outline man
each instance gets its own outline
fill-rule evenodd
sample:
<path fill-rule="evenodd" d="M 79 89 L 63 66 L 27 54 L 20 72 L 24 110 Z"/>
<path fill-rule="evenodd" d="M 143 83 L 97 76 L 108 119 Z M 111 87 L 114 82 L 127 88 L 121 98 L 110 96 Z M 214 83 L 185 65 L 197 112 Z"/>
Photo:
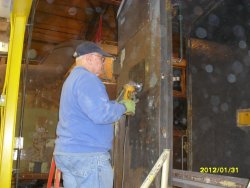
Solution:
<path fill-rule="evenodd" d="M 120 103 L 109 100 L 106 90 L 104 85 L 98 77 L 103 72 L 105 57 L 112 56 L 99 48 L 94 42 L 84 42 L 76 48 L 74 56 L 76 59 L 76 66 L 72 71 L 64 83 L 61 94 L 59 114 L 59 120 L 56 133 L 57 135 L 55 146 L 54 156 L 57 168 L 62 171 L 64 188 L 113 188 L 113 173 L 110 161 L 109 149 L 111 149 L 113 136 L 113 127 L 112 123 L 118 120 L 123 114 L 135 112 L 135 103 L 130 100 L 125 100 Z"/>

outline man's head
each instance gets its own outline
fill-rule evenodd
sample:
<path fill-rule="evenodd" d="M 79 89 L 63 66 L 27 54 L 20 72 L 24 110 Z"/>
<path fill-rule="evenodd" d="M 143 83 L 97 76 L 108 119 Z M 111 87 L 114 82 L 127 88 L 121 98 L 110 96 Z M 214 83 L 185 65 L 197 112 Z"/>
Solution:
<path fill-rule="evenodd" d="M 111 55 L 105 52 L 96 44 L 92 42 L 86 41 L 77 46 L 76 50 L 73 56 L 76 58 L 76 65 L 85 67 L 87 70 L 97 75 L 103 74 L 104 66 L 105 57 L 112 57 Z"/>

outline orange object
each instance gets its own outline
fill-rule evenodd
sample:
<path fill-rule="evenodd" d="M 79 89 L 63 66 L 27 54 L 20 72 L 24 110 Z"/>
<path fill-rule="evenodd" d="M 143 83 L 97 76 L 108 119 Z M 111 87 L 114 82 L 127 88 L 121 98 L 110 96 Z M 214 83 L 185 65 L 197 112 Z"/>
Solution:
<path fill-rule="evenodd" d="M 47 184 L 47 188 L 51 188 L 52 183 L 53 179 L 54 176 L 54 188 L 59 188 L 60 184 L 61 175 L 61 171 L 60 170 L 56 168 L 56 164 L 55 163 L 54 158 L 52 158 L 50 170 Z"/>

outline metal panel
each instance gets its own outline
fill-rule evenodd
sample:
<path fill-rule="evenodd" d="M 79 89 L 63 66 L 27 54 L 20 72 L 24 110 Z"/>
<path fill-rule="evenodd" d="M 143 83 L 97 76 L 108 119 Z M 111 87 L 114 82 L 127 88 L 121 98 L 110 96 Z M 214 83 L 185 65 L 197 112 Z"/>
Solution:
<path fill-rule="evenodd" d="M 131 39 L 143 26 L 146 22 L 149 22 L 150 13 L 149 10 L 149 0 L 144 0 L 143 3 L 139 0 L 125 0 L 124 4 L 122 5 L 121 10 L 118 16 L 118 32 L 119 48 L 121 49 L 127 42 L 127 40 Z"/>
<path fill-rule="evenodd" d="M 250 12 L 247 5 L 247 1 L 228 0 L 219 4 L 213 9 L 204 13 L 202 17 L 193 25 L 191 33 L 192 38 L 191 40 L 190 73 L 191 94 L 192 120 L 192 162 L 193 171 L 201 171 L 202 168 L 208 168 L 210 173 L 214 173 L 222 175 L 246 178 L 250 178 L 250 150 L 250 141 L 249 128 L 244 129 L 237 126 L 237 119 L 236 114 L 238 109 L 250 109 L 250 85 L 247 84 L 250 77 L 249 62 L 249 52 L 248 50 L 250 37 L 249 32 L 248 22 L 245 18 L 249 16 Z M 219 168 L 225 169 L 218 172 Z M 242 7 L 241 11 L 236 7 Z"/>
<path fill-rule="evenodd" d="M 172 41 L 172 36 L 170 22 L 171 5 L 169 1 L 158 1 L 144 1 L 143 3 L 138 1 L 126 1 L 119 15 L 118 22 L 120 34 L 119 38 L 120 58 L 121 72 L 118 81 L 118 92 L 122 86 L 131 80 L 138 82 L 143 83 L 143 91 L 138 95 L 139 99 L 136 109 L 136 115 L 120 122 L 119 128 L 115 140 L 115 187 L 139 187 L 148 174 L 162 152 L 164 148 L 172 149 L 172 70 L 171 65 Z M 160 173 L 153 183 L 152 187 L 160 187 Z"/>
<path fill-rule="evenodd" d="M 219 174 L 246 178 L 250 176 L 249 150 L 250 144 L 250 136 L 248 131 L 237 127 L 236 113 L 239 108 L 250 108 L 250 86 L 245 83 L 250 79 L 250 74 L 249 69 L 244 63 L 244 58 L 248 57 L 248 53 L 244 54 L 237 48 L 203 40 L 192 40 L 191 72 L 192 84 L 192 147 L 193 171 L 200 171 L 201 167 L 215 168 L 222 167 L 226 169 L 224 172 L 219 172 Z M 228 172 L 231 167 L 239 169 L 233 173 Z M 239 61 L 240 58 L 243 62 Z"/>

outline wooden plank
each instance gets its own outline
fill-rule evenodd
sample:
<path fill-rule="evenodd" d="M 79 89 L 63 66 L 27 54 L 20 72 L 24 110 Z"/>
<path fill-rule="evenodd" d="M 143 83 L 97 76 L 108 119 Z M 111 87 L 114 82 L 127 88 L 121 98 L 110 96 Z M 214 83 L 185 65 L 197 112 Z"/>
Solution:
<path fill-rule="evenodd" d="M 31 180 L 35 179 L 44 180 L 48 179 L 48 173 L 38 173 L 28 172 L 24 172 L 26 173 L 22 173 L 19 175 L 19 179 L 22 180 Z"/>
<path fill-rule="evenodd" d="M 119 6 L 121 2 L 121 0 L 101 0 L 99 1 L 107 4 L 111 4 L 114 5 Z"/>
<path fill-rule="evenodd" d="M 113 79 L 113 59 L 111 58 L 107 58 L 106 57 L 104 66 L 104 70 L 103 74 L 100 75 L 100 79 L 101 77 L 102 79 L 112 81 Z"/>
<path fill-rule="evenodd" d="M 182 130 L 174 130 L 173 132 L 173 136 L 176 137 L 181 137 L 186 135 L 186 131 Z"/>
<path fill-rule="evenodd" d="M 102 49 L 107 52 L 111 54 L 116 55 L 118 54 L 118 47 L 114 45 L 111 45 L 103 43 L 102 42 L 101 47 Z"/>
<path fill-rule="evenodd" d="M 36 28 L 48 30 L 48 29 L 52 31 L 55 31 L 65 33 L 76 35 L 80 35 L 81 34 L 80 30 L 74 29 L 68 29 L 70 28 L 60 26 L 47 24 L 39 23 L 35 25 Z M 83 25 L 81 26 L 84 28 L 87 26 Z"/>
<path fill-rule="evenodd" d="M 103 41 L 104 39 L 110 41 L 117 41 L 117 36 L 118 38 L 117 33 L 114 33 L 114 31 L 112 31 L 105 27 L 103 27 L 102 37 Z"/>
<path fill-rule="evenodd" d="M 45 13 L 39 12 L 38 11 L 35 17 L 35 26 L 39 24 L 45 24 L 53 26 L 61 27 L 63 28 L 74 29 L 80 31 L 83 25 L 85 25 L 87 24 L 82 21 L 80 21 L 69 18 L 62 17 L 54 15 L 52 16 Z"/>
<path fill-rule="evenodd" d="M 36 28 L 34 28 L 33 31 L 32 38 L 33 40 L 44 41 L 48 41 L 52 43 L 58 43 L 66 41 L 72 39 L 76 39 L 79 37 L 76 35 L 68 34 L 60 32 L 50 31 L 52 30 L 47 30 Z"/>
<path fill-rule="evenodd" d="M 9 28 L 10 23 L 8 22 L 6 21 L 8 20 L 0 19 L 0 31 L 7 31 Z"/>
<path fill-rule="evenodd" d="M 3 42 L 8 43 L 9 42 L 9 38 L 10 36 L 9 37 L 10 33 L 6 31 L 2 32 L 4 31 L 0 31 L 0 41 Z"/>
<path fill-rule="evenodd" d="M 52 14 L 57 16 L 66 17 L 82 21 L 85 20 L 89 20 L 91 19 L 91 15 L 86 14 L 83 9 L 83 8 L 76 6 L 68 5 L 54 4 L 50 4 L 44 1 L 39 1 L 38 7 L 37 7 L 36 11 L 38 11 L 44 13 Z M 76 14 L 75 15 L 69 14 L 70 12 L 70 8 L 75 8 L 76 12 Z"/>
<path fill-rule="evenodd" d="M 51 4 L 61 5 L 72 6 L 78 7 L 83 9 L 87 7 L 91 7 L 91 6 L 87 0 L 54 0 L 52 4 L 51 2 Z M 91 0 L 91 4 L 95 5 L 96 6 L 100 6 L 99 0 Z M 39 0 L 41 1 L 45 1 L 46 3 L 46 0 Z"/>

